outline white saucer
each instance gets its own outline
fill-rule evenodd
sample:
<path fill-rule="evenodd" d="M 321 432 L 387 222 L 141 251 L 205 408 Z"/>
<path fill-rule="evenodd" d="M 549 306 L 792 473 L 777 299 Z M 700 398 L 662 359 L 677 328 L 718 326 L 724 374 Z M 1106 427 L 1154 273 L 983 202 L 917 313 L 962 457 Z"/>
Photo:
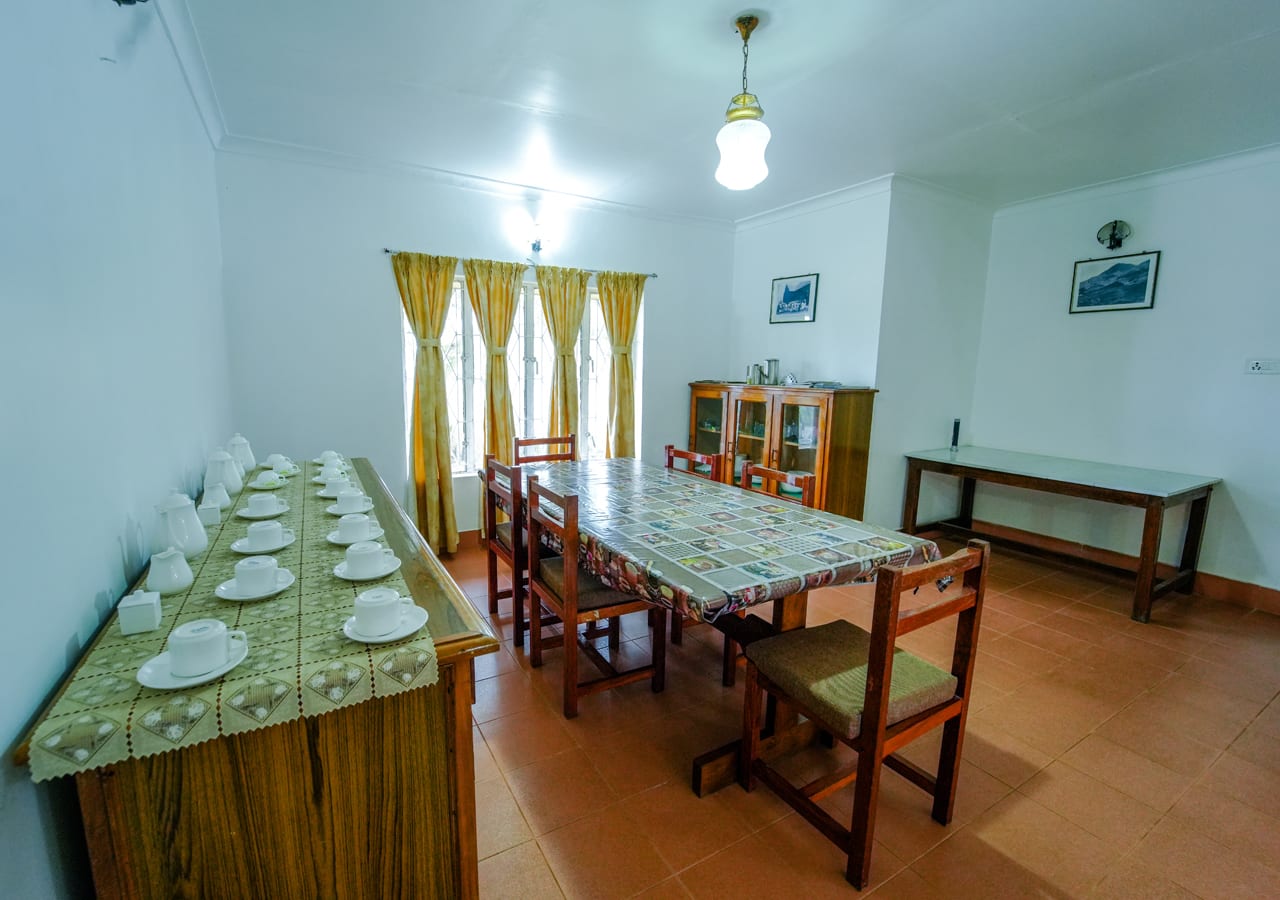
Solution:
<path fill-rule="evenodd" d="M 327 541 L 338 546 L 347 546 L 360 541 L 343 541 L 338 539 L 338 531 L 334 530 L 326 536 Z M 370 534 L 366 537 L 359 539 L 365 541 L 372 541 L 377 540 L 385 534 L 384 528 L 378 527 L 371 530 Z"/>
<path fill-rule="evenodd" d="M 398 570 L 401 565 L 401 560 L 396 558 L 381 571 L 356 578 L 351 576 L 346 573 L 347 563 L 344 561 L 338 564 L 333 571 L 335 576 L 348 581 L 368 581 L 380 579 Z"/>
<path fill-rule="evenodd" d="M 250 547 L 247 537 L 234 540 L 230 547 L 233 552 L 248 555 L 267 554 L 276 552 L 294 543 L 296 539 L 296 535 L 292 529 L 282 529 L 285 536 L 283 542 L 276 546 L 270 547 Z"/>
<path fill-rule="evenodd" d="M 325 488 L 323 488 L 316 492 L 316 496 L 325 499 L 337 499 L 337 490 L 332 490 Z M 346 489 L 347 485 L 340 489 Z"/>
<path fill-rule="evenodd" d="M 323 476 L 317 475 L 311 479 L 312 483 L 319 484 L 323 485 L 327 483 L 329 479 Z"/>
<path fill-rule="evenodd" d="M 351 468 L 351 463 L 344 457 L 339 459 L 336 461 L 346 468 Z M 319 458 L 315 458 L 311 460 L 314 464 L 323 466 L 328 462 Z"/>
<path fill-rule="evenodd" d="M 277 595 L 292 585 L 296 581 L 296 577 L 289 569 L 277 569 L 277 576 L 276 585 L 264 593 L 253 595 L 244 595 L 237 592 L 234 578 L 219 585 L 215 591 L 215 595 L 220 599 L 240 602 L 261 600 Z"/>
<path fill-rule="evenodd" d="M 330 514 L 337 516 L 351 514 L 369 512 L 373 507 L 373 502 L 371 498 L 365 497 L 359 509 L 339 510 L 337 504 L 332 504 L 326 507 L 326 511 Z"/>
<path fill-rule="evenodd" d="M 355 630 L 355 616 L 350 617 L 343 625 L 343 633 L 351 640 L 364 643 L 384 643 L 402 639 L 418 631 L 428 621 L 428 611 L 415 605 L 410 605 L 403 613 L 400 627 L 389 633 L 377 636 L 367 636 Z"/>
<path fill-rule="evenodd" d="M 276 484 L 260 484 L 256 480 L 248 483 L 248 487 L 257 490 L 276 490 L 285 486 L 289 483 L 287 478 L 282 476 Z"/>
<path fill-rule="evenodd" d="M 248 650 L 247 642 L 240 638 L 232 636 L 231 641 L 231 652 L 230 657 L 225 664 L 211 671 L 195 676 L 177 676 L 170 673 L 170 655 L 168 651 L 162 653 L 144 663 L 137 673 L 137 679 L 143 686 L 156 689 L 167 690 L 179 689 L 201 685 L 213 681 L 230 671 L 246 658 Z"/>
<path fill-rule="evenodd" d="M 255 520 L 261 520 L 273 518 L 288 512 L 290 508 L 288 502 L 281 499 L 277 498 L 279 508 L 274 512 L 258 514 L 259 513 L 251 513 L 247 506 L 236 511 L 236 515 L 241 518 Z"/>
<path fill-rule="evenodd" d="M 295 476 L 301 473 L 301 468 L 295 464 L 284 470 L 275 470 L 283 477 Z"/>

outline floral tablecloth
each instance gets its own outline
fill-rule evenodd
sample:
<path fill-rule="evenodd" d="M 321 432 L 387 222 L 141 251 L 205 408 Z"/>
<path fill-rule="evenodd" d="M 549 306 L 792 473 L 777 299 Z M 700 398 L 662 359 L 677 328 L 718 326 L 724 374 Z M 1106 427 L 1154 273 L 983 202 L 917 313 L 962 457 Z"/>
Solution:
<path fill-rule="evenodd" d="M 38 781 L 164 752 L 210 739 L 316 715 L 381 696 L 433 685 L 439 677 L 435 648 L 427 628 L 397 642 L 368 645 L 347 639 L 341 628 L 353 611 L 355 594 L 372 586 L 386 586 L 410 593 L 398 572 L 376 581 L 353 583 L 335 577 L 333 569 L 344 557 L 344 549 L 326 541 L 339 519 L 325 510 L 334 500 L 319 498 L 312 478 L 320 467 L 307 462 L 303 472 L 274 492 L 291 506 L 278 520 L 296 533 L 295 543 L 271 555 L 298 577 L 292 586 L 277 596 L 258 602 L 227 602 L 214 596 L 218 585 L 233 578 L 235 563 L 244 557 L 230 550 L 231 542 L 245 535 L 249 521 L 235 514 L 256 491 L 247 487 L 223 513 L 222 525 L 209 527 L 210 548 L 190 562 L 196 578 L 187 591 L 162 598 L 163 618 L 159 630 L 124 636 L 115 614 L 80 661 L 67 684 L 36 725 L 30 745 L 31 775 Z M 183 621 L 215 617 L 248 634 L 248 657 L 224 676 L 198 687 L 168 691 L 145 688 L 135 678 L 140 666 L 163 651 L 170 631 Z"/>
<path fill-rule="evenodd" d="M 645 465 L 631 458 L 528 465 L 522 471 L 558 493 L 578 495 L 583 564 L 615 589 L 636 594 L 700 620 L 714 621 L 719 615 L 814 588 L 870 580 L 876 567 L 885 564 L 914 565 L 942 558 L 936 543 L 673 470 Z"/>

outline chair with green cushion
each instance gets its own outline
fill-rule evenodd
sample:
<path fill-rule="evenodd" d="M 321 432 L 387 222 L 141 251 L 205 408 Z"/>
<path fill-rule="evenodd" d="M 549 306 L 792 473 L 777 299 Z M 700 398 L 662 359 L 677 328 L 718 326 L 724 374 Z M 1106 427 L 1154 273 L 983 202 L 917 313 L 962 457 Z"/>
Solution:
<path fill-rule="evenodd" d="M 986 542 L 970 541 L 968 548 L 940 561 L 909 568 L 883 566 L 878 571 L 871 633 L 844 620 L 761 639 L 745 647 L 747 660 L 742 749 L 739 761 L 739 782 L 749 792 L 758 777 L 848 855 L 846 878 L 861 890 L 868 882 L 875 813 L 882 763 L 933 796 L 932 817 L 941 824 L 949 824 L 953 811 L 990 550 Z M 801 786 L 791 784 L 762 756 L 767 740 L 761 737 L 761 711 L 764 692 L 787 704 L 858 753 L 856 765 Z M 951 616 L 958 616 L 950 672 L 895 647 L 900 636 Z M 942 724 L 943 733 L 936 776 L 897 755 L 897 750 Z M 855 788 L 851 827 L 842 826 L 816 802 L 852 782 Z M 934 591 L 936 586 L 949 585 L 942 594 L 921 605 L 903 606 Z"/>

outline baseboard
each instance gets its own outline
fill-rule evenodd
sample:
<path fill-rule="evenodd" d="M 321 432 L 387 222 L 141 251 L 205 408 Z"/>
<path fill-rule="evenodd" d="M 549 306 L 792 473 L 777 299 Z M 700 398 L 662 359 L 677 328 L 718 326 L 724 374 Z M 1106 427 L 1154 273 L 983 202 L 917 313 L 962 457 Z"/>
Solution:
<path fill-rule="evenodd" d="M 479 530 L 473 530 L 469 531 L 459 532 L 459 538 L 458 551 L 482 548 L 482 544 Z"/>
<path fill-rule="evenodd" d="M 1138 557 L 1103 548 L 1099 548 L 994 523 L 974 519 L 973 528 L 999 540 L 1005 540 L 1053 553 L 1082 559 L 1095 564 L 1130 572 L 1137 572 Z M 1280 590 L 1231 579 L 1201 571 L 1196 574 L 1194 590 L 1196 594 L 1215 600 L 1280 615 Z M 1166 578 L 1175 573 L 1174 565 L 1157 563 L 1157 578 Z"/>

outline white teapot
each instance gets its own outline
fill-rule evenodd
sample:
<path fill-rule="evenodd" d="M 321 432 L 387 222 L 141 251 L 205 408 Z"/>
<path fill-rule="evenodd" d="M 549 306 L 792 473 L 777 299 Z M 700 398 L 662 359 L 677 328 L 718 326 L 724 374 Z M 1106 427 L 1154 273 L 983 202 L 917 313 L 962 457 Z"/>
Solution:
<path fill-rule="evenodd" d="M 156 508 L 160 515 L 160 541 L 162 545 L 167 544 L 181 551 L 188 559 L 206 550 L 208 543 L 208 537 L 191 498 L 179 492 L 174 492 Z"/>
<path fill-rule="evenodd" d="M 228 443 L 227 450 L 246 473 L 255 470 L 257 463 L 248 440 L 237 432 Z"/>
<path fill-rule="evenodd" d="M 229 494 L 237 494 L 244 488 L 243 477 L 237 470 L 235 462 L 231 454 L 223 450 L 217 450 L 210 455 L 204 479 L 204 486 L 206 490 L 213 484 L 222 483 Z"/>
<path fill-rule="evenodd" d="M 164 595 L 178 593 L 193 584 L 194 575 L 182 552 L 173 546 L 152 556 L 146 581 L 146 590 Z"/>

